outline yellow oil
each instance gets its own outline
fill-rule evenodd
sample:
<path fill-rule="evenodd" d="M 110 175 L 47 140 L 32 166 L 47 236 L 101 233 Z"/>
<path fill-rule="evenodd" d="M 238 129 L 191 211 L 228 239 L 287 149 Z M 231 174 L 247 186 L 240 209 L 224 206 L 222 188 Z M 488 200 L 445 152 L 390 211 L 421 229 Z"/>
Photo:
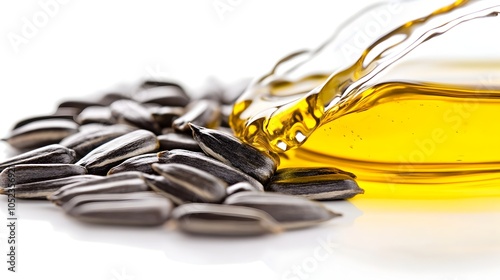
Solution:
<path fill-rule="evenodd" d="M 234 107 L 230 122 L 235 134 L 245 141 L 262 149 L 278 152 L 281 156 L 280 168 L 287 167 L 333 166 L 356 174 L 361 187 L 365 189 L 365 196 L 389 198 L 444 198 L 480 196 L 500 196 L 500 124 L 498 120 L 500 105 L 500 82 L 489 74 L 498 68 L 500 61 L 479 61 L 467 62 L 458 60 L 447 63 L 432 61 L 420 61 L 397 66 L 411 74 L 414 68 L 415 77 L 403 80 L 386 78 L 382 81 L 361 80 L 375 71 L 380 62 L 375 59 L 367 62 L 367 58 L 382 41 L 402 33 L 409 34 L 428 20 L 468 6 L 470 1 L 458 1 L 437 10 L 427 17 L 407 22 L 370 46 L 354 64 L 333 74 L 310 74 L 294 80 L 276 78 L 267 83 L 262 79 L 252 86 Z M 427 71 L 416 70 L 419 63 L 427 66 Z M 439 81 L 428 77 L 440 76 L 445 77 Z M 484 13 L 475 16 L 483 17 L 491 14 Z M 465 72 L 467 78 L 453 79 L 458 76 L 463 77 Z M 395 56 L 393 63 L 400 58 Z"/>

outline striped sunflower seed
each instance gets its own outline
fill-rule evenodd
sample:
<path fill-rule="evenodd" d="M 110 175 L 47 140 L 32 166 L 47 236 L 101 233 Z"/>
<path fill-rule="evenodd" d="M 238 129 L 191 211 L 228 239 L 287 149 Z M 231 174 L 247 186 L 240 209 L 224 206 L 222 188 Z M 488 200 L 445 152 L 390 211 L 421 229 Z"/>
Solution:
<path fill-rule="evenodd" d="M 71 199 L 77 196 L 87 194 L 110 193 L 125 193 L 138 192 L 151 191 L 145 180 L 143 174 L 139 172 L 125 172 L 100 178 L 98 179 L 66 185 L 46 198 L 57 205 L 62 205 Z"/>
<path fill-rule="evenodd" d="M 190 202 L 218 203 L 223 201 L 226 196 L 226 190 L 227 184 L 218 178 L 204 171 L 182 164 L 153 164 L 152 168 L 164 178 L 156 178 L 146 179 L 150 187 L 158 193 L 170 198 L 174 203 L 179 204 Z"/>
<path fill-rule="evenodd" d="M 147 198 L 128 200 L 120 200 L 93 202 L 84 203 L 67 210 L 67 214 L 80 220 L 86 222 L 113 225 L 136 226 L 159 226 L 165 223 L 170 217 L 173 206 L 169 200 L 163 197 L 149 197 Z"/>
<path fill-rule="evenodd" d="M 89 101 L 75 100 L 70 100 L 60 103 L 57 109 L 56 113 L 62 111 L 66 112 L 70 112 L 75 116 L 82 112 L 85 108 L 92 106 L 99 106 L 100 104 L 96 102 Z"/>
<path fill-rule="evenodd" d="M 165 151 L 158 153 L 160 163 L 175 163 L 184 164 L 207 172 L 225 181 L 229 186 L 240 182 L 248 182 L 258 190 L 262 190 L 264 189 L 261 183 L 256 180 L 252 177 L 235 168 L 209 157 L 201 153 L 178 149 L 169 151 Z"/>
<path fill-rule="evenodd" d="M 314 226 L 334 218 L 342 215 L 331 211 L 321 204 L 304 198 L 280 194 L 275 193 L 255 192 L 241 192 L 228 197 L 223 204 L 242 206 L 254 208 L 264 211 L 270 215 L 286 229 L 294 229 Z"/>
<path fill-rule="evenodd" d="M 159 162 L 158 158 L 156 153 L 149 153 L 133 157 L 126 160 L 120 164 L 112 168 L 108 171 L 108 175 L 131 171 L 137 171 L 148 174 L 155 174 L 154 170 L 153 170 L 151 165 Z"/>
<path fill-rule="evenodd" d="M 172 132 L 174 133 L 170 133 L 157 136 L 160 143 L 160 150 L 166 150 L 181 149 L 193 151 L 202 151 L 198 143 L 194 140 L 192 136 L 187 134 L 182 133 L 178 133 Z"/>
<path fill-rule="evenodd" d="M 172 127 L 177 131 L 184 132 L 190 130 L 189 123 L 201 126 L 213 128 L 218 127 L 220 122 L 220 107 L 218 102 L 211 100 L 195 100 L 189 104 L 186 108 L 186 113 L 179 117 L 173 122 Z"/>
<path fill-rule="evenodd" d="M 240 182 L 229 186 L 226 188 L 226 192 L 227 196 L 230 196 L 236 193 L 251 191 L 249 192 L 258 191 L 262 191 L 257 189 L 249 183 L 247 182 Z"/>
<path fill-rule="evenodd" d="M 265 212 L 257 209 L 239 206 L 211 204 L 197 203 L 191 203 L 179 206 L 172 211 L 172 218 L 179 229 L 187 233 L 194 234 L 210 235 L 229 236 L 243 236 L 260 235 L 272 233 L 280 233 L 283 229 L 271 216 Z"/>
<path fill-rule="evenodd" d="M 112 92 L 105 94 L 100 97 L 98 103 L 102 106 L 108 106 L 112 104 L 114 102 L 120 100 L 127 100 L 131 98 L 127 95 L 127 94 L 115 92 Z"/>
<path fill-rule="evenodd" d="M 14 130 L 15 129 L 23 126 L 30 123 L 45 120 L 49 120 L 53 119 L 58 120 L 60 119 L 73 120 L 73 115 L 67 114 L 63 115 L 49 115 L 32 117 L 24 119 L 16 123 L 12 129 Z"/>
<path fill-rule="evenodd" d="M 286 168 L 277 171 L 266 186 L 266 191 L 269 191 L 304 197 L 313 200 L 335 200 L 353 198 L 355 195 L 364 193 L 364 190 L 360 188 L 355 181 L 352 173 L 346 172 L 338 169 L 330 168 L 312 168 L 308 169 L 290 168 Z"/>
<path fill-rule="evenodd" d="M 200 127 L 194 124 L 190 124 L 193 133 L 193 137 L 198 143 L 202 150 L 207 154 L 215 158 L 228 165 L 236 167 L 259 181 L 259 182 L 264 183 L 268 181 L 275 171 L 279 163 L 265 153 L 260 151 L 253 147 L 244 143 L 235 137 L 216 130 Z"/>
<path fill-rule="evenodd" d="M 92 125 L 89 129 L 83 128 L 92 124 L 88 124 L 81 127 L 80 132 L 69 136 L 63 139 L 60 144 L 64 146 L 74 150 L 79 158 L 84 156 L 94 149 L 105 143 L 106 143 L 116 138 L 124 135 L 135 130 L 132 127 L 124 125 L 118 125 L 104 126 L 98 125 L 96 126 Z"/>
<path fill-rule="evenodd" d="M 131 125 L 151 131 L 158 134 L 161 130 L 160 128 L 153 118 L 152 114 L 148 110 L 147 108 L 136 102 L 132 100 L 118 100 L 110 105 L 112 115 L 116 118 L 119 123 L 127 124 Z"/>
<path fill-rule="evenodd" d="M 183 107 L 187 105 L 190 100 L 182 88 L 176 85 L 170 86 L 160 86 L 143 89 L 136 93 L 133 97 L 137 102 L 142 103 L 153 103 L 158 104 L 164 106 L 178 106 Z"/>
<path fill-rule="evenodd" d="M 144 130 L 137 130 L 114 139 L 98 147 L 90 152 L 76 163 L 77 164 L 86 167 L 89 173 L 93 174 L 102 175 L 106 174 L 110 168 L 120 163 L 129 158 L 142 154 L 156 151 L 159 147 L 159 143 L 156 137 L 152 132 Z"/>
<path fill-rule="evenodd" d="M 145 191 L 145 192 L 118 193 L 106 193 L 88 194 L 84 194 L 76 196 L 71 199 L 65 203 L 61 206 L 63 210 L 67 212 L 74 208 L 88 203 L 99 202 L 127 201 L 128 200 L 141 200 L 151 198 L 164 198 L 164 197 L 153 192 L 149 192 Z"/>
<path fill-rule="evenodd" d="M 171 81 L 159 80 L 146 80 L 140 84 L 139 87 L 139 91 L 145 89 L 164 86 L 174 86 L 183 88 L 178 84 L 176 83 Z"/>
<path fill-rule="evenodd" d="M 153 118 L 158 125 L 163 128 L 172 126 L 174 120 L 179 117 L 185 113 L 185 111 L 183 107 L 182 107 L 161 106 L 163 107 L 152 107 L 148 108 L 149 112 L 152 114 Z"/>
<path fill-rule="evenodd" d="M 19 184 L 15 184 L 13 187 L 5 189 L 5 194 L 12 189 L 15 193 L 16 198 L 29 199 L 47 199 L 47 197 L 54 192 L 67 185 L 97 179 L 101 176 L 91 175 L 76 175 L 74 176 L 55 179 L 38 181 L 33 182 L 29 183 Z M 0 193 L 3 191 L 0 187 Z"/>
<path fill-rule="evenodd" d="M 7 188 L 15 185 L 35 182 L 39 181 L 55 179 L 78 175 L 82 175 L 87 173 L 87 171 L 84 167 L 73 164 L 20 164 L 11 166 L 3 170 L 0 174 L 0 187 Z"/>
<path fill-rule="evenodd" d="M 99 106 L 91 106 L 84 109 L 76 118 L 76 120 L 80 125 L 85 124 L 92 123 L 113 124 L 117 122 L 112 115 L 111 109 L 109 107 Z"/>
<path fill-rule="evenodd" d="M 76 155 L 74 150 L 70 149 L 58 144 L 53 144 L 23 153 L 8 159 L 4 161 L 0 162 L 0 171 L 10 166 L 18 164 L 41 164 L 62 163 L 66 164 L 73 163 L 75 160 Z"/>
<path fill-rule="evenodd" d="M 74 121 L 66 119 L 46 119 L 44 120 L 34 121 L 21 126 L 12 130 L 8 136 L 4 140 L 8 142 L 12 146 L 18 149 L 31 149 L 57 143 L 66 137 L 77 132 L 78 130 L 78 126 Z"/>

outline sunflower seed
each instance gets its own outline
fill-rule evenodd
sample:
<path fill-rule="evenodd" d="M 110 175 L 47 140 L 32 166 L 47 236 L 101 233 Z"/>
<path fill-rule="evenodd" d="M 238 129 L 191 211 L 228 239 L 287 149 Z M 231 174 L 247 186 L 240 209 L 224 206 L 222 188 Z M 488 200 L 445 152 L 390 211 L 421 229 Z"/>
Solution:
<path fill-rule="evenodd" d="M 241 192 L 228 197 L 223 204 L 242 206 L 254 208 L 264 211 L 270 215 L 286 229 L 294 229 L 314 226 L 331 219 L 342 215 L 331 211 L 321 204 L 304 198 L 274 193 L 256 192 Z"/>
<path fill-rule="evenodd" d="M 23 126 L 30 123 L 45 120 L 56 119 L 56 120 L 60 119 L 73 120 L 73 115 L 67 114 L 65 115 L 49 115 L 32 117 L 24 119 L 16 123 L 12 129 L 14 130 L 15 129 Z"/>
<path fill-rule="evenodd" d="M 76 196 L 72 198 L 66 202 L 61 206 L 63 210 L 67 212 L 72 209 L 81 205 L 96 202 L 109 202 L 118 201 L 137 200 L 141 200 L 151 198 L 161 198 L 165 199 L 163 196 L 159 195 L 154 192 L 144 191 L 139 192 L 123 193 L 106 193 L 88 194 L 84 194 Z"/>
<path fill-rule="evenodd" d="M 174 86 L 161 86 L 144 89 L 136 93 L 133 97 L 137 102 L 142 103 L 153 103 L 158 104 L 164 106 L 179 106 L 184 107 L 189 103 L 190 99 L 186 94 L 183 89 L 176 85 Z"/>
<path fill-rule="evenodd" d="M 86 167 L 90 174 L 105 175 L 110 168 L 120 163 L 129 158 L 142 154 L 156 151 L 159 147 L 159 143 L 156 137 L 152 132 L 144 130 L 137 130 L 114 139 L 94 149 L 76 163 L 77 164 Z"/>
<path fill-rule="evenodd" d="M 112 93 L 108 93 L 100 97 L 98 103 L 103 106 L 108 106 L 112 104 L 113 102 L 124 99 L 129 101 L 130 97 L 125 94 L 121 93 L 111 92 Z"/>
<path fill-rule="evenodd" d="M 171 127 L 174 120 L 179 117 L 183 114 L 185 113 L 185 111 L 183 107 L 177 107 L 163 106 L 161 107 L 152 107 L 148 108 L 149 112 L 152 114 L 153 118 L 158 125 L 163 128 L 166 127 Z"/>
<path fill-rule="evenodd" d="M 259 181 L 259 182 L 264 183 L 269 180 L 269 179 L 276 170 L 278 163 L 273 158 L 251 146 L 244 143 L 235 137 L 219 131 L 205 128 L 190 123 L 194 139 L 197 141 L 203 151 L 207 154 L 219 160 L 228 165 L 236 167 Z"/>
<path fill-rule="evenodd" d="M 342 171 L 342 170 L 331 168 L 316 168 L 306 169 L 292 168 L 288 169 L 286 168 L 277 171 L 266 187 L 266 191 L 270 191 L 292 195 L 305 197 L 314 200 L 334 200 L 351 198 L 358 194 L 364 193 L 364 190 L 360 188 L 354 180 L 352 173 Z"/>
<path fill-rule="evenodd" d="M 182 89 L 182 87 L 178 84 L 174 82 L 170 81 L 149 80 L 145 80 L 139 87 L 139 91 L 144 89 L 148 89 L 156 87 L 160 87 L 164 86 L 169 87 L 178 87 Z"/>
<path fill-rule="evenodd" d="M 131 100 L 119 100 L 114 102 L 110 106 L 112 114 L 117 120 L 120 123 L 127 124 L 131 125 L 151 131 L 158 134 L 161 130 L 154 120 L 152 115 L 147 108 L 136 102 Z"/>
<path fill-rule="evenodd" d="M 190 129 L 188 124 L 191 123 L 201 126 L 213 128 L 218 127 L 220 122 L 220 107 L 218 102 L 211 100 L 195 100 L 189 104 L 186 108 L 186 113 L 178 118 L 173 122 L 172 127 L 177 131 L 189 131 Z"/>
<path fill-rule="evenodd" d="M 69 136 L 63 139 L 60 144 L 64 146 L 74 150 L 80 159 L 94 149 L 107 142 L 133 131 L 133 128 L 125 125 L 119 125 L 103 126 L 98 125 L 88 129 L 83 129 L 83 125 L 80 132 Z"/>
<path fill-rule="evenodd" d="M 75 151 L 58 144 L 53 144 L 33 150 L 20 154 L 4 161 L 0 162 L 0 171 L 10 166 L 18 164 L 41 164 L 62 163 L 66 164 L 75 162 Z"/>
<path fill-rule="evenodd" d="M 76 121 L 80 124 L 97 123 L 108 124 L 112 124 L 116 122 L 116 121 L 112 115 L 111 110 L 109 107 L 97 106 L 91 106 L 86 108 L 77 116 Z"/>
<path fill-rule="evenodd" d="M 57 112 L 65 111 L 69 112 L 73 112 L 74 116 L 78 114 L 86 108 L 92 106 L 99 106 L 100 104 L 96 102 L 88 101 L 70 100 L 60 103 L 57 109 Z"/>
<path fill-rule="evenodd" d="M 165 151 L 158 153 L 160 163 L 178 163 L 188 165 L 199 169 L 209 173 L 223 180 L 229 185 L 235 184 L 241 182 L 248 182 L 258 190 L 263 190 L 262 184 L 250 176 L 234 168 L 198 152 L 194 152 L 185 150 L 176 149 L 169 151 Z"/>
<path fill-rule="evenodd" d="M 338 174 L 342 175 L 346 175 L 352 178 L 352 179 L 356 179 L 356 175 L 350 172 L 345 171 L 340 169 L 329 167 L 317 167 L 313 168 L 284 168 L 279 170 L 275 175 L 279 177 L 280 180 L 291 179 L 298 177 L 309 177 L 313 176 L 332 175 Z"/>
<path fill-rule="evenodd" d="M 93 223 L 99 223 L 113 225 L 140 226 L 158 226 L 163 224 L 169 219 L 173 206 L 171 202 L 167 199 L 162 197 L 149 197 L 140 199 L 106 201 L 94 202 L 90 202 L 78 205 L 67 210 L 67 214 L 82 221 Z"/>
<path fill-rule="evenodd" d="M 74 121 L 66 119 L 46 119 L 44 120 L 34 121 L 21 126 L 11 131 L 9 136 L 4 139 L 6 141 L 12 146 L 19 149 L 29 149 L 36 148 L 51 144 L 57 143 L 64 138 L 78 131 L 78 126 Z"/>
<path fill-rule="evenodd" d="M 259 192 L 262 191 L 257 189 L 249 183 L 247 182 L 240 182 L 229 186 L 226 188 L 226 192 L 227 196 L 230 196 L 236 193 L 251 191 L 249 192 L 257 191 Z"/>
<path fill-rule="evenodd" d="M 222 201 L 225 197 L 227 184 L 218 178 L 204 171 L 182 164 L 153 164 L 153 169 L 165 178 L 157 178 L 146 179 L 151 188 L 157 192 L 169 198 L 177 204 L 181 204 L 189 202 L 195 202 L 218 203 Z"/>
<path fill-rule="evenodd" d="M 146 183 L 143 174 L 139 172 L 125 172 L 100 178 L 93 180 L 67 185 L 61 188 L 47 197 L 48 200 L 50 200 L 57 205 L 62 205 L 74 197 L 81 195 L 87 194 L 110 193 L 125 193 L 151 191 L 151 190 Z"/>
<path fill-rule="evenodd" d="M 173 210 L 172 215 L 176 225 L 179 229 L 187 233 L 193 234 L 197 234 L 227 236 L 242 236 L 259 235 L 271 233 L 279 233 L 284 229 L 269 215 L 265 212 L 260 210 L 246 207 L 227 205 L 208 204 L 198 203 L 191 203 L 179 206 Z"/>
<path fill-rule="evenodd" d="M 17 184 L 10 188 L 5 189 L 5 193 L 11 189 L 14 190 L 16 198 L 31 199 L 46 199 L 48 195 L 49 195 L 58 190 L 62 187 L 67 185 L 96 179 L 100 178 L 100 176 L 92 175 L 76 175 L 62 178 L 31 182 L 32 183 Z"/>
<path fill-rule="evenodd" d="M 0 173 L 0 187 L 7 188 L 14 185 L 34 182 L 39 181 L 55 179 L 78 175 L 82 175 L 88 173 L 84 167 L 72 164 L 19 164 L 8 167 Z"/>
<path fill-rule="evenodd" d="M 151 165 L 154 163 L 158 163 L 159 161 L 156 153 L 149 153 L 147 154 L 139 155 L 128 159 L 116 166 L 112 168 L 108 171 L 108 175 L 131 171 L 137 171 L 148 174 L 155 174 L 154 170 L 153 170 Z"/>
<path fill-rule="evenodd" d="M 177 133 L 173 132 L 173 133 L 164 134 L 157 137 L 160 143 L 160 149 L 163 150 L 181 149 L 193 151 L 202 151 L 198 143 L 194 140 L 192 136 L 182 133 Z"/>

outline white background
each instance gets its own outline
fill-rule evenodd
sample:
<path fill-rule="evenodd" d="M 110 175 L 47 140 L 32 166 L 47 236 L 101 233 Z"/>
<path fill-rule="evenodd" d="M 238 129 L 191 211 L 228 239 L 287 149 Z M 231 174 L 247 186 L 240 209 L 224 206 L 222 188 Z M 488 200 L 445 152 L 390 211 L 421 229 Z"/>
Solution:
<path fill-rule="evenodd" d="M 237 239 L 190 237 L 163 228 L 139 229 L 91 226 L 68 219 L 54 206 L 45 202 L 18 202 L 17 213 L 19 217 L 18 240 L 18 274 L 7 273 L 6 254 L 5 199 L 1 198 L 0 215 L 0 271 L 1 279 L 266 279 L 438 279 L 443 280 L 500 279 L 500 212 L 497 201 L 479 200 L 455 201 L 439 211 L 434 211 L 440 202 L 395 202 L 378 200 L 358 208 L 349 202 L 327 203 L 328 207 L 343 213 L 344 217 L 318 228 L 259 238 Z M 172 77 L 194 87 L 210 75 L 229 82 L 242 77 L 253 77 L 268 70 L 276 60 L 297 49 L 314 47 L 326 39 L 341 21 L 371 1 L 224 1 L 74 1 L 59 6 L 43 27 L 39 27 L 33 36 L 16 48 L 9 39 L 14 34 L 21 35 L 25 18 L 33 23 L 33 17 L 43 10 L 38 1 L 2 1 L 0 5 L 0 134 L 5 134 L 14 122 L 22 117 L 50 113 L 63 98 L 81 98 L 122 83 L 135 83 L 144 78 Z M 221 15 L 214 7 L 214 3 L 232 4 L 231 9 Z M 474 48 L 474 43 L 468 39 L 461 48 Z M 461 206 L 479 204 L 487 205 L 479 209 Z"/>

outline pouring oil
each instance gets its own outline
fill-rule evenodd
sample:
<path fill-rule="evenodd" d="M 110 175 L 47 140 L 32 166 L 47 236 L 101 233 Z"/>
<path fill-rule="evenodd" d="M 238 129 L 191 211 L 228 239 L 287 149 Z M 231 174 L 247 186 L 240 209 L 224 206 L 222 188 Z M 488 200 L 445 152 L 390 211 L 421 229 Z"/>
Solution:
<path fill-rule="evenodd" d="M 320 54 L 328 49 L 322 45 L 318 50 L 292 55 L 278 64 L 273 72 L 256 81 L 239 100 L 235 106 L 230 121 L 235 134 L 251 145 L 281 153 L 282 162 L 280 167 L 332 166 L 356 173 L 359 183 L 366 191 L 365 196 L 380 197 L 439 198 L 500 195 L 500 122 L 496 121 L 500 107 L 500 80 L 490 74 L 500 69 L 500 60 L 466 61 L 417 61 L 400 63 L 400 59 L 424 42 L 445 32 L 462 23 L 473 19 L 494 16 L 500 11 L 500 2 L 484 1 L 455 1 L 397 26 L 367 47 L 356 61 L 329 72 L 310 70 L 314 60 L 321 60 Z M 391 73 L 411 73 L 404 79 L 391 78 Z M 285 63 L 292 64 L 284 71 L 278 72 L 278 67 Z M 327 43 L 335 44 L 335 37 Z M 425 65 L 425 70 L 419 69 L 419 65 Z M 443 78 L 436 82 L 435 75 Z"/>

